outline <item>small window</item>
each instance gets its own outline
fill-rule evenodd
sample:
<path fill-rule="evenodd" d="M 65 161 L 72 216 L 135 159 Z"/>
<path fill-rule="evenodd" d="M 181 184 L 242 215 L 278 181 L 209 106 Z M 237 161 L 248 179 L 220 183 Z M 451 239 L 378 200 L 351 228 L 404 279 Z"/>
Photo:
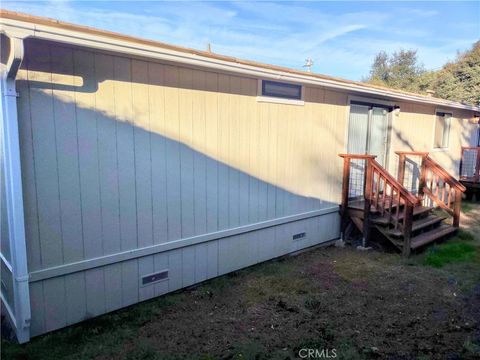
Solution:
<path fill-rule="evenodd" d="M 273 97 L 288 99 L 301 100 L 302 94 L 302 86 L 293 84 L 272 81 L 262 80 L 262 96 Z"/>
<path fill-rule="evenodd" d="M 448 148 L 449 144 L 450 129 L 451 123 L 452 114 L 448 113 L 441 112 L 437 112 L 436 115 L 435 125 L 435 129 L 434 148 Z"/>

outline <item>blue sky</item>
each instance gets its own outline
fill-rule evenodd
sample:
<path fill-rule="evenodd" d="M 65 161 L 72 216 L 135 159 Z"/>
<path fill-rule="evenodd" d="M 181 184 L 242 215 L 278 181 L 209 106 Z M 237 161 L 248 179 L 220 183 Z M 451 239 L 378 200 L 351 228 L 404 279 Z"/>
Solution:
<path fill-rule="evenodd" d="M 455 58 L 457 52 L 467 49 L 480 38 L 480 1 L 462 2 L 258 2 L 249 1 L 235 2 L 218 1 L 214 2 L 108 1 L 71 1 L 62 0 L 44 2 L 14 1 L 3 1 L 0 6 L 7 9 L 60 19 L 66 21 L 203 50 L 211 43 L 212 51 L 237 57 L 300 69 L 308 56 L 314 60 L 313 72 L 357 80 L 368 74 L 374 55 L 381 50 L 389 52 L 401 49 L 417 49 L 421 62 L 429 69 L 437 69 L 447 61 Z"/>

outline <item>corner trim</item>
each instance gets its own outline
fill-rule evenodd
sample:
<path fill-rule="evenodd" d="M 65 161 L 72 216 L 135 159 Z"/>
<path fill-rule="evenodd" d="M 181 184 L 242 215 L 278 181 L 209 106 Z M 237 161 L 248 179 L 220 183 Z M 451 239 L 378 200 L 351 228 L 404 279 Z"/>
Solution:
<path fill-rule="evenodd" d="M 13 304 L 7 304 L 12 313 L 16 336 L 20 344 L 30 340 L 30 325 L 31 313 L 29 289 L 28 283 L 22 280 L 28 275 L 27 254 L 26 246 L 22 179 L 20 159 L 20 145 L 15 77 L 24 57 L 23 38 L 15 36 L 10 36 L 10 52 L 5 70 L 1 74 L 1 120 L 3 128 L 0 134 L 3 138 L 4 165 L 6 185 L 5 185 L 11 261 L 10 263 L 13 277 Z M 6 304 L 6 300 L 2 293 L 2 301 Z"/>

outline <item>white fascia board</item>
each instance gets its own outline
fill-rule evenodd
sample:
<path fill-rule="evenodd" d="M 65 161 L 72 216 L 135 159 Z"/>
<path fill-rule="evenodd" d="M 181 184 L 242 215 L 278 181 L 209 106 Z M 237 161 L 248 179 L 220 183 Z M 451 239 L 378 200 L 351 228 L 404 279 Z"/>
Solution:
<path fill-rule="evenodd" d="M 105 35 L 97 35 L 73 30 L 61 29 L 54 27 L 7 19 L 0 19 L 4 33 L 21 32 L 26 37 L 32 37 L 107 51 L 185 64 L 190 66 L 211 68 L 220 71 L 241 74 L 258 78 L 266 78 L 326 87 L 346 91 L 390 98 L 391 99 L 444 106 L 454 108 L 475 111 L 480 111 L 480 107 L 436 98 L 427 98 L 413 94 L 402 94 L 386 89 L 379 89 L 327 79 L 316 78 L 309 76 L 233 62 L 155 46 L 136 43 L 132 41 L 113 38 Z"/>

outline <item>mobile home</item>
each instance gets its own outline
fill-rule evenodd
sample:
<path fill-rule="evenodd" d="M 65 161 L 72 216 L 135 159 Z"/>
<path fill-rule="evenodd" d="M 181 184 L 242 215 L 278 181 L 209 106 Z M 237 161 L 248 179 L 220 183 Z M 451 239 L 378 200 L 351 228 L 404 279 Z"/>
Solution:
<path fill-rule="evenodd" d="M 395 175 L 399 166 L 399 152 L 426 152 L 452 176 L 457 178 L 462 146 L 477 145 L 478 125 L 474 120 L 479 107 L 410 93 L 188 49 L 52 20 L 1 10 L 2 121 L 1 134 L 1 304 L 21 343 L 38 335 L 273 258 L 340 238 L 343 164 L 339 154 L 373 154 L 385 170 Z"/>

